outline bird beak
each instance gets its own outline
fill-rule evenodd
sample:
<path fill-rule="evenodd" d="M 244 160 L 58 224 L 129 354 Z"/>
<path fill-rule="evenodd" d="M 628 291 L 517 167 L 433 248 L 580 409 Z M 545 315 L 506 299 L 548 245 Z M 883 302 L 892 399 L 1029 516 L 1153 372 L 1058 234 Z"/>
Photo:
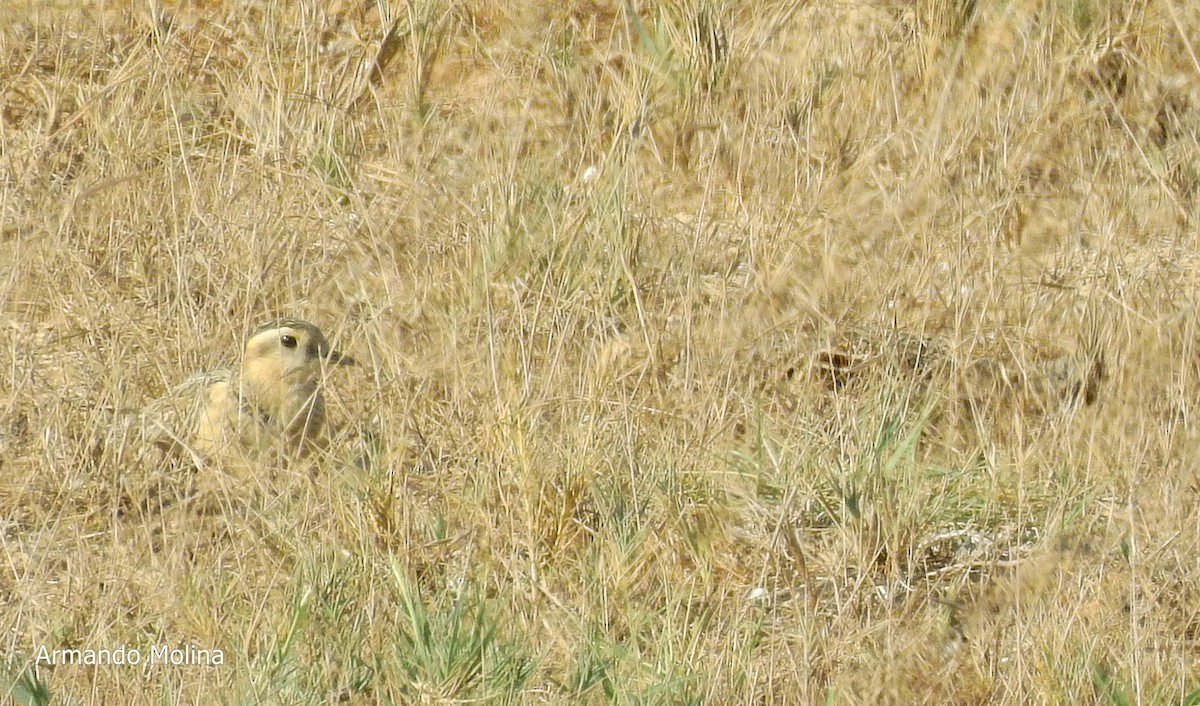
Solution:
<path fill-rule="evenodd" d="M 336 350 L 330 349 L 325 356 L 324 359 L 327 363 L 344 366 L 357 365 L 357 362 L 350 356 L 342 353 Z"/>

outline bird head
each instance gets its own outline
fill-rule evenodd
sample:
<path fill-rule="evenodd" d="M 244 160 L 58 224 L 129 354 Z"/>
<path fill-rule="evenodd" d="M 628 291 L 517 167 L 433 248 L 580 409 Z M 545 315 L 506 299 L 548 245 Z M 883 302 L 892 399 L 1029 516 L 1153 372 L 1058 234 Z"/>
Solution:
<path fill-rule="evenodd" d="M 247 341 L 243 361 L 243 374 L 247 383 L 261 390 L 275 386 L 290 387 L 315 385 L 321 379 L 322 365 L 354 365 L 353 358 L 334 350 L 317 327 L 300 319 L 279 319 L 260 326 L 252 333 Z"/>

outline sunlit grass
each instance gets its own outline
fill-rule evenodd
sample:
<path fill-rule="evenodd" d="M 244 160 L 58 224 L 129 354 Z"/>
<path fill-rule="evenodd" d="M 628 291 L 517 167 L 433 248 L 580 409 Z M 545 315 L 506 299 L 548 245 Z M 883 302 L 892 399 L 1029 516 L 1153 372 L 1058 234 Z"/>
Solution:
<path fill-rule="evenodd" d="M 1169 2 L 660 3 L 259 3 L 7 3 L 0 10 L 0 621 L 5 638 L 0 685 L 17 704 L 121 702 L 659 704 L 1197 702 L 1197 553 L 1195 223 L 1200 87 L 1192 44 L 1200 13 Z M 262 460 L 241 480 L 142 453 L 126 432 L 131 414 L 195 370 L 231 364 L 248 329 L 274 315 L 304 316 L 361 363 L 328 380 L 330 447 L 299 464 Z M 223 650 L 222 666 L 35 665 L 37 650 L 163 645 Z"/>

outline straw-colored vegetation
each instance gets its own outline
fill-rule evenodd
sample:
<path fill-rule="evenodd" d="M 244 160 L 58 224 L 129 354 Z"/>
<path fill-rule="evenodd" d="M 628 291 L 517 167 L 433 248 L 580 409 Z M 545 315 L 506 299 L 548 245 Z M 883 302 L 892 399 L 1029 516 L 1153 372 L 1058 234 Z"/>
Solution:
<path fill-rule="evenodd" d="M 1179 0 L 622 1 L 6 1 L 0 19 L 0 684 L 18 703 L 1009 704 L 1193 704 L 1200 700 L 1200 373 L 1197 232 L 1200 203 L 1200 5 Z M 247 476 L 138 449 L 128 419 L 193 371 L 237 363 L 246 332 L 279 314 L 308 318 L 361 364 L 328 378 L 329 448 L 299 462 L 261 457 Z M 38 665 L 37 651 L 162 645 L 223 651 L 222 666 Z"/>

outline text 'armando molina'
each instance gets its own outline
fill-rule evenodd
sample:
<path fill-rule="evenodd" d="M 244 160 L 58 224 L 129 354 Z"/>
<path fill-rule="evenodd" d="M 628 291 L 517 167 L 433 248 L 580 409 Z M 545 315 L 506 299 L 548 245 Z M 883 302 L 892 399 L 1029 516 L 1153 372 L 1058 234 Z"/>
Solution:
<path fill-rule="evenodd" d="M 130 647 L 123 645 L 113 648 L 58 649 L 50 650 L 43 644 L 37 651 L 36 661 L 39 665 L 132 666 L 144 665 L 149 667 L 168 666 L 220 666 L 224 664 L 223 650 L 198 647 L 190 644 L 174 646 L 159 643 L 146 648 Z"/>

